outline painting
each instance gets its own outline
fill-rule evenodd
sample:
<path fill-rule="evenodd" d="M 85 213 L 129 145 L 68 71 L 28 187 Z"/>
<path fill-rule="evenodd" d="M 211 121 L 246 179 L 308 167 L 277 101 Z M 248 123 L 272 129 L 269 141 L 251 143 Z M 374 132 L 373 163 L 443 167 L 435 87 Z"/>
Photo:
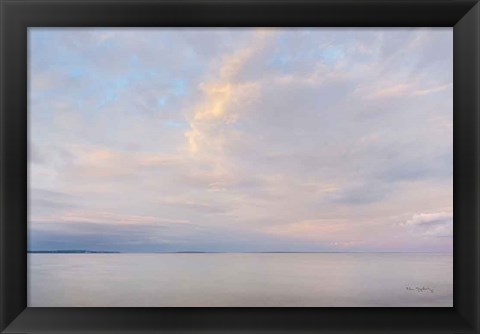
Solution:
<path fill-rule="evenodd" d="M 28 307 L 453 307 L 453 28 L 28 28 L 29 201 L 28 244 Z"/>

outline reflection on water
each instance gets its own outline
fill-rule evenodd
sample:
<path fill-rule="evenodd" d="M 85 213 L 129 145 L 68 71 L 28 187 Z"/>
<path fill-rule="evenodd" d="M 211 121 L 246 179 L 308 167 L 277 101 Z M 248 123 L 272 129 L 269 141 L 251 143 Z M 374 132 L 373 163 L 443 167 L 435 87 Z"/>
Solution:
<path fill-rule="evenodd" d="M 97 306 L 114 307 L 148 307 L 191 306 L 290 307 L 294 306 L 343 307 L 357 307 L 430 306 L 451 307 L 453 291 L 452 254 L 372 253 L 316 253 L 258 254 L 29 254 L 28 293 L 28 306 L 33 307 L 93 307 Z"/>

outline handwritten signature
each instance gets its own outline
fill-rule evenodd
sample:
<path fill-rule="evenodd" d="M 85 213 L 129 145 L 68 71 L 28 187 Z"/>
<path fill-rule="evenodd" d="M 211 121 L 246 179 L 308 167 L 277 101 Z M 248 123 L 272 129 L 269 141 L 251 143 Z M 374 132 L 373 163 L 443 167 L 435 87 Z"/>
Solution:
<path fill-rule="evenodd" d="M 434 293 L 434 289 L 429 287 L 424 287 L 425 286 L 421 287 L 406 287 L 406 290 L 411 291 L 415 291 L 419 293 Z"/>

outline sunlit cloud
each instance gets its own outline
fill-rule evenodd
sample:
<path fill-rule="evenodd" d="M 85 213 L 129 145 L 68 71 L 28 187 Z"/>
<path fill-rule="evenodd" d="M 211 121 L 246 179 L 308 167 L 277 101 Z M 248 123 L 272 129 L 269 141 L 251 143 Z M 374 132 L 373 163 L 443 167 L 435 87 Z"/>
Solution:
<path fill-rule="evenodd" d="M 410 229 L 412 233 L 419 233 L 424 236 L 441 237 L 452 237 L 453 229 L 453 215 L 452 211 L 442 211 L 444 212 L 422 213 L 414 214 L 411 219 L 408 220 L 402 225 Z"/>

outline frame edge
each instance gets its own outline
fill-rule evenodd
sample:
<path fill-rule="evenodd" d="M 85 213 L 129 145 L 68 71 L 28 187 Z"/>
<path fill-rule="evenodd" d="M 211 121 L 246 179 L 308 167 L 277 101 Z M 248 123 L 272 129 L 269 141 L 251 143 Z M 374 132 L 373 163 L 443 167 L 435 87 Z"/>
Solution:
<path fill-rule="evenodd" d="M 479 115 L 480 73 L 480 3 L 478 3 L 460 19 L 454 27 L 454 108 L 454 143 L 469 143 L 470 145 L 454 145 L 454 193 L 460 192 L 466 195 L 461 199 L 454 197 L 454 222 L 461 220 L 466 222 L 462 225 L 454 223 L 454 288 L 454 306 L 460 316 L 466 320 L 477 333 L 480 329 L 479 312 L 480 290 L 479 286 L 480 282 L 478 263 L 480 259 L 479 212 L 479 204 L 480 182 L 479 176 L 480 158 L 480 119 Z M 469 254 L 470 258 L 461 257 L 460 254 Z M 469 267 L 472 262 L 478 264 L 473 268 Z M 457 78 L 462 77 L 462 82 Z"/>

